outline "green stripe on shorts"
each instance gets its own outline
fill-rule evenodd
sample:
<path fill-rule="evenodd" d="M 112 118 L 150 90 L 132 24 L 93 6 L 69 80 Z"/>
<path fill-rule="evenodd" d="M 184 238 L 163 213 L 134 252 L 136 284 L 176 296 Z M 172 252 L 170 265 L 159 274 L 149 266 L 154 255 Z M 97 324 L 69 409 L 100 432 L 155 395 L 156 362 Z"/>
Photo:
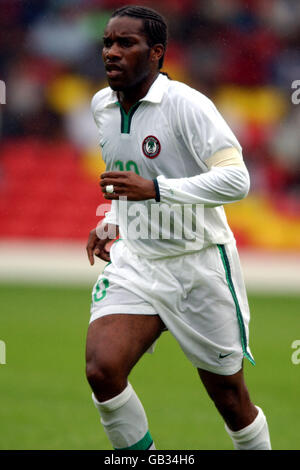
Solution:
<path fill-rule="evenodd" d="M 231 293 L 233 299 L 235 304 L 237 317 L 240 331 L 241 339 L 243 354 L 251 363 L 251 364 L 255 365 L 255 361 L 247 350 L 247 340 L 245 328 L 241 311 L 235 290 L 232 279 L 230 266 L 225 247 L 224 245 L 217 245 L 220 253 L 223 265 L 225 270 L 227 283 Z"/>
<path fill-rule="evenodd" d="M 147 450 L 152 445 L 153 441 L 153 440 L 148 430 L 147 432 L 143 438 L 135 444 L 131 446 L 128 447 L 115 449 L 116 450 Z"/>

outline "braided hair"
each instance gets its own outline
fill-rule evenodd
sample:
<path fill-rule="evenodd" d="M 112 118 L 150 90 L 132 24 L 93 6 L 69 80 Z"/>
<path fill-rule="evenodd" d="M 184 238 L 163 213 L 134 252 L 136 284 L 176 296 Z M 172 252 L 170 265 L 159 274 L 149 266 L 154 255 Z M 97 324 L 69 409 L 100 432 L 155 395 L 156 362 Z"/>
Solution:
<path fill-rule="evenodd" d="M 148 45 L 151 47 L 157 44 L 161 44 L 164 46 L 164 50 L 166 51 L 167 46 L 168 34 L 168 30 L 166 22 L 164 18 L 158 13 L 154 10 L 150 8 L 139 6 L 132 6 L 128 5 L 118 9 L 113 12 L 112 17 L 127 16 L 143 20 L 144 26 L 144 32 L 146 36 Z M 164 60 L 165 51 L 160 60 L 158 65 L 160 70 L 162 68 Z"/>

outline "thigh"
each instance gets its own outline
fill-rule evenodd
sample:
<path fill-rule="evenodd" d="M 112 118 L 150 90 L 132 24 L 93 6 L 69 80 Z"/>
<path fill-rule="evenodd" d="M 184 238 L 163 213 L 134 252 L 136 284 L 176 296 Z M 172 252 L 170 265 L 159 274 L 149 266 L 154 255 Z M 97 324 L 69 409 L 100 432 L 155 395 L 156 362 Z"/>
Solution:
<path fill-rule="evenodd" d="M 134 365 L 160 335 L 164 328 L 164 324 L 158 315 L 148 315 L 114 314 L 101 317 L 93 321 L 89 326 L 87 335 L 86 350 L 86 360 L 88 364 L 92 364 L 101 368 L 117 371 L 122 371 L 122 375 L 127 376 Z"/>

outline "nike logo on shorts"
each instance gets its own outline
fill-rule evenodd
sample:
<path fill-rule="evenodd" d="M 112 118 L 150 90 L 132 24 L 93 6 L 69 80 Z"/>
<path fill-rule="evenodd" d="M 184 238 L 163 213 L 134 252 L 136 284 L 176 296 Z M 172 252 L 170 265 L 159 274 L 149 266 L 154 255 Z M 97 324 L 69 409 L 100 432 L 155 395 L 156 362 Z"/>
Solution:
<path fill-rule="evenodd" d="M 221 357 L 221 359 L 226 357 L 234 353 L 231 353 L 233 352 L 226 354 L 221 354 L 220 352 L 219 357 L 220 359 Z"/>

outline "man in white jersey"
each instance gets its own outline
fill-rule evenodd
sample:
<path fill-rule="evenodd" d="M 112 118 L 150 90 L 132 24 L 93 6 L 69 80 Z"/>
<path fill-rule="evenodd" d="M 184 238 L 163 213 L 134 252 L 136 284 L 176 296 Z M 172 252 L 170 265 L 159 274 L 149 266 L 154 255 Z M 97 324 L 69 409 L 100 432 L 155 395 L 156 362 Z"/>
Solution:
<path fill-rule="evenodd" d="M 262 410 L 251 402 L 244 380 L 242 366 L 244 356 L 254 363 L 248 344 L 249 309 L 234 238 L 225 218 L 223 204 L 238 201 L 247 195 L 249 188 L 249 175 L 243 162 L 241 146 L 211 101 L 199 92 L 160 73 L 167 44 L 167 28 L 164 19 L 156 12 L 148 8 L 129 6 L 115 11 L 105 29 L 103 55 L 109 86 L 95 95 L 92 101 L 92 110 L 99 132 L 99 139 L 107 171 L 101 175 L 100 185 L 106 199 L 112 201 L 111 208 L 98 228 L 91 231 L 87 246 L 90 263 L 94 265 L 94 255 L 109 262 L 95 284 L 92 294 L 91 318 L 87 338 L 87 378 L 93 391 L 92 397 L 107 435 L 114 449 L 155 449 L 142 404 L 128 381 L 129 372 L 143 354 L 151 348 L 164 329 L 168 329 L 197 370 L 206 389 L 225 421 L 225 427 L 236 449 L 271 449 L 266 418 Z M 118 235 L 120 239 L 109 248 L 107 243 Z"/>

